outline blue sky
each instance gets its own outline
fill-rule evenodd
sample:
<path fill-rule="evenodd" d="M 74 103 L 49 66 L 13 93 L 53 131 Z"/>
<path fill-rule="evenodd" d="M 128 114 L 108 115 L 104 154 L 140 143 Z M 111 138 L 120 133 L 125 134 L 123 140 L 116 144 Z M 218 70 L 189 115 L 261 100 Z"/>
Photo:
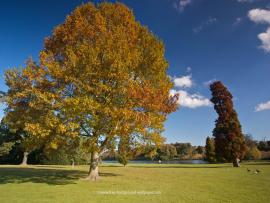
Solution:
<path fill-rule="evenodd" d="M 170 115 L 165 125 L 165 130 L 164 134 L 167 138 L 167 142 L 190 142 L 196 145 L 204 145 L 206 136 L 211 135 L 215 120 L 217 116 L 209 101 L 210 93 L 207 83 L 214 80 L 220 80 L 227 86 L 234 96 L 234 102 L 244 133 L 250 133 L 257 139 L 270 139 L 270 85 L 269 81 L 270 71 L 270 0 L 122 0 L 126 5 L 133 9 L 136 19 L 146 26 L 164 41 L 166 49 L 166 57 L 170 65 L 168 73 L 174 81 L 176 86 L 174 90 L 182 93 L 180 102 L 182 105 L 178 111 Z M 43 38 L 49 36 L 53 28 L 64 20 L 66 16 L 78 5 L 87 1 L 78 0 L 16 1 L 1 1 L 0 12 L 0 24 L 1 28 L 0 35 L 0 90 L 7 90 L 4 81 L 4 71 L 9 68 L 23 66 L 26 59 L 30 56 L 37 60 L 39 50 L 43 47 Z"/>

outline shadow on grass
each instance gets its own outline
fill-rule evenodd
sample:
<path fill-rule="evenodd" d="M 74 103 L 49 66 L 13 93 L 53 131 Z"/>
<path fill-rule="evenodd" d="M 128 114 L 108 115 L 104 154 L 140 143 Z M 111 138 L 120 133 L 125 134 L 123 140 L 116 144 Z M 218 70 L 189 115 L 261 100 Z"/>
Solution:
<path fill-rule="evenodd" d="M 81 178 L 82 178 L 86 177 L 87 173 L 83 171 L 75 170 L 66 170 L 58 169 L 46 168 L 48 169 L 33 168 L 27 167 L 29 168 L 9 167 L 3 167 L 5 168 L 0 168 L 0 185 L 2 184 L 13 183 L 29 183 L 27 182 L 36 183 L 44 183 L 50 185 L 57 185 L 76 184 L 77 181 Z M 100 177 L 118 176 L 118 174 L 110 173 L 100 173 Z"/>
<path fill-rule="evenodd" d="M 71 167 L 67 165 L 68 166 L 64 166 L 50 165 L 35 165 L 35 167 L 40 168 L 58 168 L 56 169 L 60 168 L 64 168 L 62 169 L 70 167 L 71 169 Z"/>

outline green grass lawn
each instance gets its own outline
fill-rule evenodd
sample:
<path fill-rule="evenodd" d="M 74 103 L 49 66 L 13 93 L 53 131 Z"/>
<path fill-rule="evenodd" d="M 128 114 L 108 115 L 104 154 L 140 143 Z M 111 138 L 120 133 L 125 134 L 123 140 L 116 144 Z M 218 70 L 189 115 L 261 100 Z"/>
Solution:
<path fill-rule="evenodd" d="M 166 203 L 173 202 L 248 202 L 252 203 L 257 202 L 266 203 L 270 202 L 270 162 L 249 163 L 242 164 L 241 168 L 232 168 L 231 164 L 201 165 L 190 165 L 186 164 L 176 165 L 157 165 L 151 164 L 131 165 L 124 167 L 117 165 L 105 165 L 100 166 L 101 178 L 98 182 L 91 182 L 80 179 L 86 176 L 88 168 L 87 166 L 78 166 L 73 170 L 68 166 L 48 166 L 40 165 L 24 167 L 4 165 L 0 166 L 0 203 L 25 202 L 76 202 L 80 203 L 95 202 L 101 203 L 106 202 L 112 203 L 115 202 L 162 202 Z M 256 168 L 263 172 L 254 174 Z M 248 167 L 253 172 L 247 172 Z"/>

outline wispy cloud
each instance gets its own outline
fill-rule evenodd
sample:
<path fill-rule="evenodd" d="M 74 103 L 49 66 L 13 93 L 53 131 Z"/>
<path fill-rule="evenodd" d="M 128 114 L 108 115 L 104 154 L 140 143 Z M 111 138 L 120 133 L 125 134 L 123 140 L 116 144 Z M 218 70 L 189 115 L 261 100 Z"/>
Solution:
<path fill-rule="evenodd" d="M 256 113 L 257 112 L 266 110 L 270 110 L 270 101 L 267 102 L 258 104 L 255 108 Z"/>
<path fill-rule="evenodd" d="M 260 9 L 253 9 L 248 12 L 248 16 L 250 20 L 256 23 L 265 24 L 269 25 L 268 30 L 267 28 L 266 32 L 265 32 L 258 34 L 258 38 L 259 38 L 262 44 L 261 44 L 260 48 L 267 52 L 270 52 L 270 10 Z"/>
<path fill-rule="evenodd" d="M 193 32 L 196 33 L 197 33 L 201 32 L 204 28 L 209 26 L 218 22 L 218 19 L 213 17 L 209 17 L 206 21 L 204 21 L 198 26 L 194 28 L 193 27 Z"/>
<path fill-rule="evenodd" d="M 175 9 L 176 9 L 180 12 L 183 12 L 187 6 L 191 5 L 192 4 L 192 0 L 177 0 L 175 1 L 174 1 L 173 5 Z"/>
<path fill-rule="evenodd" d="M 256 1 L 257 0 L 237 0 L 238 2 L 243 3 L 252 3 Z"/>
<path fill-rule="evenodd" d="M 209 80 L 203 83 L 204 86 L 209 87 L 210 85 L 211 84 L 216 81 L 218 80 L 214 78 L 214 79 Z"/>
<path fill-rule="evenodd" d="M 240 24 L 241 22 L 242 24 L 243 18 L 239 17 L 238 18 L 237 17 L 233 23 L 234 26 L 236 26 Z"/>
<path fill-rule="evenodd" d="M 186 72 L 188 72 L 188 73 L 192 71 L 192 68 L 191 67 L 187 67 Z"/>

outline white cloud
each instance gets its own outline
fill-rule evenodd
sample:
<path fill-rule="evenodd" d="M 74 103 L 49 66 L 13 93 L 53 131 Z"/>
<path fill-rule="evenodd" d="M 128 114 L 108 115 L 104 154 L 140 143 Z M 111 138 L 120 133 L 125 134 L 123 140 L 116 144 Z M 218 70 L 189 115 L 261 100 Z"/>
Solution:
<path fill-rule="evenodd" d="M 270 52 L 270 27 L 269 27 L 266 32 L 262 33 L 259 34 L 258 37 L 261 41 L 262 43 L 263 44 L 259 47 L 261 48 L 267 52 Z"/>
<path fill-rule="evenodd" d="M 189 76 L 184 76 L 177 78 L 177 77 L 173 79 L 173 81 L 176 87 L 180 87 L 187 88 L 192 87 L 193 83 L 192 80 L 191 75 L 187 75 Z"/>
<path fill-rule="evenodd" d="M 185 107 L 194 109 L 200 107 L 207 106 L 211 106 L 211 103 L 209 99 L 199 94 L 190 94 L 187 92 L 183 90 L 171 90 L 171 95 L 173 95 L 177 93 L 179 94 L 179 98 L 178 102 L 180 106 L 181 107 Z"/>
<path fill-rule="evenodd" d="M 192 0 L 178 0 L 176 1 L 175 1 L 173 5 L 175 6 L 173 7 L 179 11 L 179 12 L 183 12 L 186 7 L 192 4 Z"/>
<path fill-rule="evenodd" d="M 250 19 L 251 20 L 256 23 L 265 23 L 270 24 L 270 10 L 260 9 L 253 9 L 248 12 L 248 16 Z"/>
<path fill-rule="evenodd" d="M 179 103 L 181 107 L 185 107 L 194 109 L 200 107 L 207 106 L 211 106 L 211 103 L 209 99 L 205 97 L 198 93 L 194 94 L 189 93 L 185 88 L 189 88 L 193 86 L 194 84 L 193 80 L 191 75 L 187 75 L 185 76 L 177 77 L 173 77 L 172 79 L 175 85 L 175 88 L 177 89 L 172 89 L 170 92 L 171 95 L 179 94 L 179 98 L 178 103 Z M 191 72 L 191 68 L 189 67 L 187 67 L 187 71 L 190 72 Z"/>
<path fill-rule="evenodd" d="M 256 23 L 265 23 L 270 25 L 270 10 L 260 9 L 253 9 L 248 12 L 248 16 L 250 19 L 251 20 Z M 266 52 L 270 52 L 270 26 L 265 32 L 258 34 L 258 38 L 260 39 L 262 44 L 260 47 L 262 49 L 266 51 Z"/>
<path fill-rule="evenodd" d="M 258 104 L 255 108 L 256 113 L 257 112 L 265 110 L 270 110 L 270 101 L 267 102 Z"/>
<path fill-rule="evenodd" d="M 199 33 L 201 31 L 206 27 L 211 25 L 217 23 L 218 19 L 213 17 L 209 17 L 206 21 L 204 21 L 198 26 L 194 28 L 193 27 L 193 32 L 195 33 Z"/>
<path fill-rule="evenodd" d="M 187 67 L 186 71 L 189 72 L 193 71 L 192 70 L 192 68 L 191 67 Z"/>

